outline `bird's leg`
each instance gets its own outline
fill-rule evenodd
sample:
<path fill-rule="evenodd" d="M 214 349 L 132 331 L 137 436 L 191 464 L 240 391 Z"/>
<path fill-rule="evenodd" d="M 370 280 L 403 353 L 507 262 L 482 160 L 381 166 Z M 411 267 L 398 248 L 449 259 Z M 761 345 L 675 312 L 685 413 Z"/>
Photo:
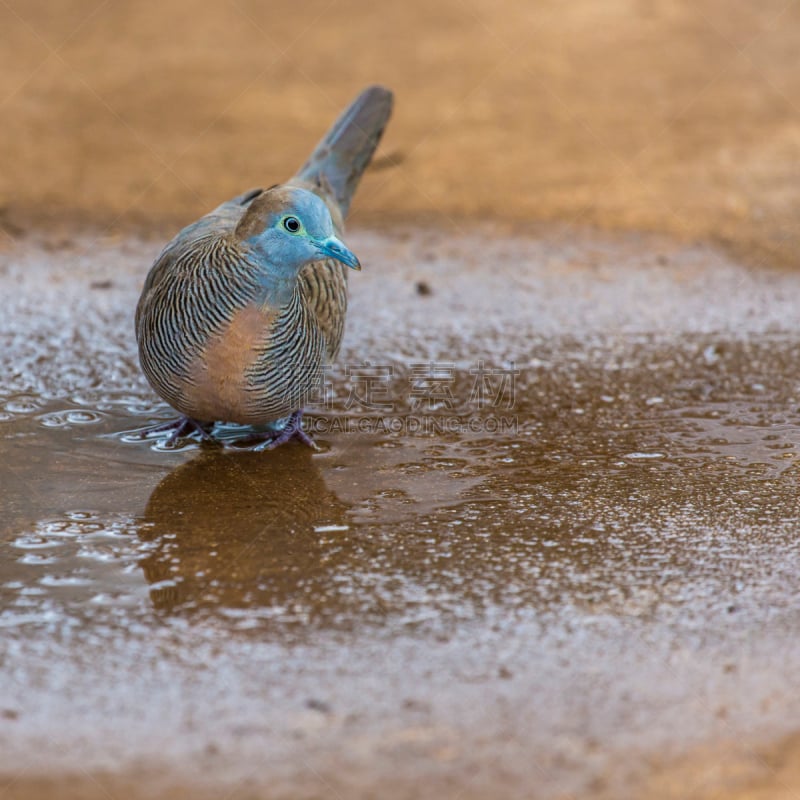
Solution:
<path fill-rule="evenodd" d="M 140 432 L 141 438 L 152 438 L 157 435 L 163 433 L 169 433 L 165 443 L 170 445 L 179 439 L 183 437 L 198 433 L 202 441 L 212 441 L 213 438 L 210 433 L 213 424 L 202 423 L 192 418 L 183 416 L 145 429 Z"/>
<path fill-rule="evenodd" d="M 273 449 L 294 438 L 313 449 L 318 449 L 312 437 L 303 431 L 302 420 L 303 411 L 300 409 L 293 413 L 284 428 L 267 448 Z"/>
<path fill-rule="evenodd" d="M 271 450 L 293 439 L 296 439 L 315 450 L 319 449 L 312 438 L 302 429 L 302 410 L 297 410 L 290 417 L 283 429 L 277 433 L 271 434 L 266 439 L 250 449 L 257 451 Z"/>

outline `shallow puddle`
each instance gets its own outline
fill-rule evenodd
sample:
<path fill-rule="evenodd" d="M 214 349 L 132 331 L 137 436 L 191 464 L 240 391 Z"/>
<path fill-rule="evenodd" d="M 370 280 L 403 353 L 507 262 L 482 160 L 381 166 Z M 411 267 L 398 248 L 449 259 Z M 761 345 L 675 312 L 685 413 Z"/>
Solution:
<path fill-rule="evenodd" d="M 702 248 L 680 248 L 655 240 L 525 241 L 488 230 L 452 241 L 431 233 L 352 236 L 366 269 L 351 280 L 351 306 L 344 352 L 306 420 L 322 451 L 293 444 L 265 454 L 191 443 L 173 450 L 125 434 L 167 414 L 137 371 L 131 321 L 138 288 L 157 245 L 78 242 L 63 254 L 30 247 L 2 254 L 0 285 L 11 300 L 0 325 L 0 367 L 6 377 L 0 403 L 0 611 L 5 663 L 16 684 L 1 700 L 15 716 L 1 769 L 34 745 L 49 768 L 96 767 L 97 742 L 125 753 L 124 763 L 157 762 L 235 739 L 243 766 L 250 748 L 269 748 L 267 764 L 294 782 L 298 775 L 280 759 L 303 751 L 302 738 L 314 739 L 314 766 L 344 790 L 348 779 L 325 765 L 341 759 L 379 778 L 448 747 L 462 760 L 484 731 L 505 748 L 495 762 L 517 777 L 531 768 L 515 747 L 523 730 L 543 748 L 545 783 L 555 790 L 585 788 L 623 747 L 660 748 L 715 732 L 715 717 L 696 708 L 725 706 L 732 730 L 787 725 L 799 696 L 785 680 L 800 663 L 788 633 L 797 618 L 800 338 L 795 313 L 800 277 L 749 272 Z M 768 634 L 784 644 L 782 664 L 754 658 L 751 671 L 737 661 L 743 643 Z M 85 709 L 73 740 L 51 723 L 77 693 Z M 410 758 L 396 734 L 421 714 L 427 732 Z M 111 713 L 147 735 L 130 754 L 125 733 L 102 722 Z M 171 709 L 160 718 L 137 709 L 142 692 Z M 716 667 L 724 660 L 736 664 L 736 680 Z M 683 652 L 683 669 L 669 660 Z"/>

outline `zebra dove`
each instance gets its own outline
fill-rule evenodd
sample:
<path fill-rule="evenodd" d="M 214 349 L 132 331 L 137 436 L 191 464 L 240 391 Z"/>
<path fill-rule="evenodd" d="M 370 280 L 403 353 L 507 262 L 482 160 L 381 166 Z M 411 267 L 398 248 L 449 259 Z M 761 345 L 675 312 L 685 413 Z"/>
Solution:
<path fill-rule="evenodd" d="M 341 343 L 347 306 L 346 267 L 361 269 L 357 257 L 342 243 L 343 222 L 361 175 L 369 163 L 391 113 L 392 93 L 375 85 L 364 90 L 341 115 L 297 174 L 285 184 L 248 192 L 225 203 L 179 233 L 164 249 L 148 273 L 136 312 L 135 322 L 141 367 L 156 393 L 183 416 L 143 432 L 145 436 L 169 433 L 168 443 L 188 434 L 211 440 L 214 423 L 225 422 L 256 427 L 256 449 L 270 449 L 293 438 L 315 446 L 302 427 L 302 405 L 318 385 L 323 366 L 335 359 Z"/>

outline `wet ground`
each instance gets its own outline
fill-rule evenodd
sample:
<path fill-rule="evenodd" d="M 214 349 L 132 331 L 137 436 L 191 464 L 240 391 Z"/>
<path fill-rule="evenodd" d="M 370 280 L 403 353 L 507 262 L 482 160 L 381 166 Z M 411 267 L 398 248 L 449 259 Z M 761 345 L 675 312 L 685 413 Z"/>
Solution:
<path fill-rule="evenodd" d="M 380 234 L 357 229 L 349 240 L 366 267 L 351 279 L 351 305 L 344 350 L 307 422 L 322 447 L 318 454 L 295 444 L 267 454 L 195 445 L 173 450 L 125 434 L 165 415 L 137 368 L 131 318 L 139 287 L 160 243 L 127 239 L 28 240 L 0 253 L 0 287 L 5 305 L 0 328 L 0 471 L 3 503 L 0 518 L 0 772 L 6 798 L 63 797 L 317 797 L 778 797 L 799 787 L 795 731 L 800 705 L 798 624 L 800 391 L 797 310 L 800 276 L 741 267 L 713 249 L 644 236 L 615 237 L 547 230 L 528 240 L 488 224 L 467 234 L 403 228 Z"/>

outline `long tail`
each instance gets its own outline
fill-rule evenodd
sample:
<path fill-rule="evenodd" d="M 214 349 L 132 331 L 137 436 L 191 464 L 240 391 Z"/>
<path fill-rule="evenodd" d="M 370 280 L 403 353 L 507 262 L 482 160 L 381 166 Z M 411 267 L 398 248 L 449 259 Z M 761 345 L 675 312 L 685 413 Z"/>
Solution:
<path fill-rule="evenodd" d="M 343 218 L 347 215 L 351 201 L 362 175 L 370 161 L 391 115 L 393 100 L 392 92 L 378 85 L 366 88 L 339 117 L 314 150 L 305 164 L 296 174 L 296 178 L 320 189 L 336 202 Z"/>

